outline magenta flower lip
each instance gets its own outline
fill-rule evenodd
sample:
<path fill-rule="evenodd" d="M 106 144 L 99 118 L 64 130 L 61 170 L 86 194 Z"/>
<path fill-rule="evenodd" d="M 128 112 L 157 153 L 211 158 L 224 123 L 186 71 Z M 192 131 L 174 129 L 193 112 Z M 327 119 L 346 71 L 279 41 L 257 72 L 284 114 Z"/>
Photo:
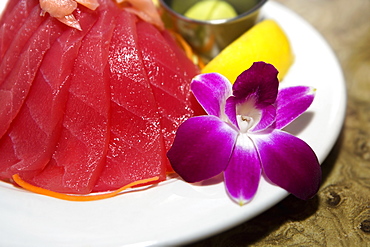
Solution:
<path fill-rule="evenodd" d="M 174 169 L 185 181 L 193 183 L 208 179 L 223 172 L 226 191 L 235 202 L 242 205 L 252 200 L 257 191 L 261 175 L 266 176 L 266 180 L 282 188 L 301 199 L 309 199 L 317 193 L 321 182 L 321 169 L 317 158 L 310 146 L 300 139 L 282 130 L 285 127 L 306 111 L 313 101 L 315 91 L 309 87 L 301 86 L 279 89 L 278 72 L 272 65 L 262 62 L 257 62 L 239 76 L 233 85 L 223 76 L 217 73 L 201 74 L 195 77 L 192 82 L 191 87 L 193 93 L 208 115 L 191 118 L 184 122 L 177 131 L 174 143 L 167 155 Z"/>

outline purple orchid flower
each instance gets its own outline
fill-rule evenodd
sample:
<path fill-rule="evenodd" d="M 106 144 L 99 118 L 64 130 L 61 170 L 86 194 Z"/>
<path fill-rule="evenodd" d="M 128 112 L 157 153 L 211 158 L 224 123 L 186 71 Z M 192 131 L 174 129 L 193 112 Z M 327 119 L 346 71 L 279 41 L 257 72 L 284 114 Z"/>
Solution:
<path fill-rule="evenodd" d="M 277 77 L 278 71 L 270 64 L 262 62 L 256 62 L 247 70 L 240 74 L 233 85 L 223 76 L 217 73 L 201 74 L 195 77 L 191 84 L 191 88 L 197 100 L 209 115 L 193 117 L 185 121 L 178 129 L 173 145 L 167 155 L 175 171 L 187 182 L 197 182 L 205 180 L 224 172 L 224 180 L 226 189 L 230 197 L 242 206 L 253 198 L 256 193 L 262 173 L 268 181 L 284 189 L 301 199 L 309 199 L 317 193 L 321 180 L 321 171 L 319 162 L 313 150 L 302 140 L 282 130 L 286 126 L 307 110 L 314 98 L 314 91 L 311 87 L 297 86 L 278 90 L 279 84 Z"/>

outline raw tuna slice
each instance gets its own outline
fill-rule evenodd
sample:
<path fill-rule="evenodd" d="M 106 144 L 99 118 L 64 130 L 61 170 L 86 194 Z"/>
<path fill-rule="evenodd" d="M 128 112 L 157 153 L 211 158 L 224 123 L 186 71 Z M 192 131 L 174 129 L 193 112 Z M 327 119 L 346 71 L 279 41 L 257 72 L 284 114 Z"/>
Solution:
<path fill-rule="evenodd" d="M 8 1 L 5 6 L 5 8 L 4 8 L 2 13 L 0 13 L 1 14 L 0 19 L 0 24 L 1 26 L 4 22 L 6 18 L 12 14 L 12 11 L 15 6 L 19 3 L 19 0 L 8 0 Z"/>
<path fill-rule="evenodd" d="M 61 129 L 61 124 L 66 103 L 70 76 L 83 38 L 95 22 L 97 18 L 93 11 L 91 14 L 87 10 L 76 17 L 83 28 L 82 32 L 75 29 L 68 29 L 57 40 L 46 54 L 31 88 L 27 98 L 20 111 L 6 134 L 0 142 L 0 177 L 10 177 L 16 173 L 26 176 L 23 173 L 27 171 L 41 171 L 49 161 L 57 143 Z"/>
<path fill-rule="evenodd" d="M 95 187 L 94 191 L 104 191 L 116 189 L 137 180 L 159 176 L 161 181 L 166 178 L 165 162 L 166 160 L 160 123 L 156 102 L 143 66 L 141 55 L 138 51 L 137 43 L 136 24 L 137 18 L 125 10 L 117 18 L 118 24 L 116 28 L 112 39 L 109 58 L 110 70 L 110 83 L 112 92 L 111 97 L 111 133 L 108 153 L 105 167 Z"/>
<path fill-rule="evenodd" d="M 5 80 L 0 86 L 0 138 L 4 135 L 11 123 L 18 113 L 28 93 L 45 53 L 59 36 L 65 27 L 52 18 L 48 18 L 37 30 L 26 45 L 16 64 Z"/>
<path fill-rule="evenodd" d="M 184 51 L 180 48 L 180 44 L 176 41 L 174 37 L 170 32 L 166 31 L 162 32 L 161 33 L 168 44 L 176 55 L 176 60 L 178 61 L 178 65 L 181 69 L 183 75 L 188 78 L 191 77 L 191 78 L 200 73 L 198 68 L 187 56 Z M 188 94 L 192 95 L 189 90 Z"/>
<path fill-rule="evenodd" d="M 105 159 L 108 147 L 110 128 L 110 102 L 109 73 L 107 64 L 109 47 L 114 27 L 114 16 L 112 12 L 102 6 L 98 11 L 99 18 L 97 22 L 85 37 L 76 60 L 69 90 L 69 94 L 64 118 L 62 132 L 55 152 L 51 160 L 42 172 L 33 178 L 31 182 L 41 187 L 54 191 L 65 193 L 76 193 L 81 194 L 90 193 L 105 163 Z"/>
<path fill-rule="evenodd" d="M 195 76 L 200 73 L 198 68 L 186 55 L 184 51 L 180 48 L 180 44 L 177 43 L 172 35 L 167 31 L 166 32 L 162 32 L 163 36 L 169 45 L 175 53 L 180 67 L 187 81 L 185 83 L 189 84 L 189 79 L 187 78 L 192 78 L 191 79 Z M 193 110 L 195 116 L 201 115 L 205 115 L 206 114 L 204 110 L 190 91 L 188 91 L 188 98 L 187 100 L 191 109 Z"/>
<path fill-rule="evenodd" d="M 34 34 L 43 21 L 45 21 L 46 17 L 40 17 L 41 10 L 39 6 L 35 6 L 23 25 L 21 26 L 19 30 L 14 37 L 14 38 L 6 51 L 0 64 L 0 86 L 4 81 L 6 77 L 13 68 L 18 60 L 19 57 L 24 47 L 28 41 L 30 37 Z"/>
<path fill-rule="evenodd" d="M 189 68 L 180 67 L 176 54 L 158 29 L 147 23 L 141 21 L 137 23 L 138 37 L 138 41 L 139 47 L 142 53 L 144 63 L 158 107 L 161 118 L 161 125 L 165 141 L 165 147 L 168 150 L 172 144 L 177 129 L 184 120 L 194 115 L 194 111 L 191 107 L 190 96 L 190 82 L 193 77 L 198 72 L 191 63 L 188 64 Z M 190 71 L 185 74 L 184 71 Z"/>
<path fill-rule="evenodd" d="M 19 173 L 22 179 L 34 185 L 57 192 L 82 194 L 116 189 L 134 181 L 159 175 L 159 181 L 166 179 L 166 173 L 172 171 L 165 154 L 172 143 L 178 126 L 186 119 L 196 113 L 190 92 L 190 81 L 199 71 L 185 56 L 168 33 L 117 7 L 113 0 L 99 0 L 100 5 L 94 12 L 98 19 L 88 31 L 84 22 L 79 19 L 83 32 L 87 32 L 78 48 L 78 37 L 72 36 L 78 32 L 45 15 L 44 20 L 25 44 L 12 68 L 0 86 L 0 161 L 5 167 L 0 165 L 0 179 L 10 182 L 12 173 Z M 78 17 L 81 9 L 84 13 L 87 9 L 80 6 L 73 14 Z M 19 45 L 12 43 L 7 50 L 12 50 Z M 13 40 L 19 44 L 25 41 Z"/>
<path fill-rule="evenodd" d="M 36 0 L 20 0 L 22 1 L 16 0 L 18 1 L 10 1 L 7 6 L 0 22 L 0 61 L 1 61 L 10 44 L 13 40 L 16 34 L 20 28 L 26 21 L 27 17 L 35 6 L 37 5 L 38 1 Z"/>

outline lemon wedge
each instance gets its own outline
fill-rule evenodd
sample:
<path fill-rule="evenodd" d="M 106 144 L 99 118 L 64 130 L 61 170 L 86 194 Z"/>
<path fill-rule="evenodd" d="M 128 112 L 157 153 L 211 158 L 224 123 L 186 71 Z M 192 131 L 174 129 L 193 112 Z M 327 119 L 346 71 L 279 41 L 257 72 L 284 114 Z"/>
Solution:
<path fill-rule="evenodd" d="M 278 77 L 280 81 L 282 80 L 293 63 L 294 59 L 294 55 L 288 38 L 280 26 L 273 20 L 265 20 L 258 23 L 229 45 L 223 50 L 202 69 L 202 73 L 218 72 L 228 78 L 233 83 L 239 74 L 250 67 L 254 62 L 261 61 L 274 65 L 279 72 Z"/>

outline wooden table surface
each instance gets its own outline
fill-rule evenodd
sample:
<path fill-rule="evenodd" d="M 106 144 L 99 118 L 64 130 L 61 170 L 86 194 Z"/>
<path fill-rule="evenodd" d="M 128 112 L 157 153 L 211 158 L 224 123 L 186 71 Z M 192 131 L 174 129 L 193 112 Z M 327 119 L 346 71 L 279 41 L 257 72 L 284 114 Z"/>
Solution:
<path fill-rule="evenodd" d="M 346 82 L 348 98 L 346 117 L 342 132 L 336 144 L 330 154 L 322 165 L 323 175 L 323 181 L 317 196 L 310 200 L 304 201 L 297 199 L 293 196 L 289 196 L 274 207 L 253 219 L 227 231 L 199 242 L 188 245 L 188 247 L 225 246 L 230 247 L 241 246 L 370 246 L 370 0 L 275 0 L 299 14 L 321 33 L 335 52 L 343 70 Z"/>

